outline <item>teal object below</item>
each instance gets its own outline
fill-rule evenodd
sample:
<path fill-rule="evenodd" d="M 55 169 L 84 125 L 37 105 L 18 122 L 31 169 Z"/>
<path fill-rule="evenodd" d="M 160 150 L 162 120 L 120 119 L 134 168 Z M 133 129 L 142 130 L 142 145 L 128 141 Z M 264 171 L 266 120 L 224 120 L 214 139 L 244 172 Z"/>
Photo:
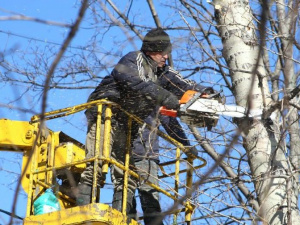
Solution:
<path fill-rule="evenodd" d="M 45 193 L 40 196 L 34 203 L 34 215 L 39 215 L 56 211 L 58 211 L 61 209 L 57 198 L 54 194 L 52 189 L 46 189 Z"/>

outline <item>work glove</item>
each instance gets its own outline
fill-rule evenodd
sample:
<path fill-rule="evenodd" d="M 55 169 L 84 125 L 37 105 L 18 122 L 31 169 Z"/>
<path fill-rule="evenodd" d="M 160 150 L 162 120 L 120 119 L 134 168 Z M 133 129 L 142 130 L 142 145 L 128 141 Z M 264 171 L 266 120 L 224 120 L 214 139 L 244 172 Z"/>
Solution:
<path fill-rule="evenodd" d="M 197 158 L 198 156 L 198 151 L 195 147 L 191 146 L 186 146 L 187 150 L 188 149 L 185 154 L 189 157 L 193 158 Z"/>
<path fill-rule="evenodd" d="M 162 105 L 163 107 L 164 105 L 167 109 L 171 109 L 178 110 L 180 107 L 179 101 L 178 99 L 175 95 L 172 94 L 170 95 L 163 100 Z"/>

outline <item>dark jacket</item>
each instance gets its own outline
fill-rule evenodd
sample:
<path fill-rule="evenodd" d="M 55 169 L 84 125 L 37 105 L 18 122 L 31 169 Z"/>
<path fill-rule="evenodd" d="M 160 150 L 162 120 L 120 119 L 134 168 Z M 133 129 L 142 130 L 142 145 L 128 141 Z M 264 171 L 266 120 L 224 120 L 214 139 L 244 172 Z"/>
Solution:
<path fill-rule="evenodd" d="M 122 58 L 113 70 L 111 74 L 105 77 L 95 90 L 90 96 L 88 100 L 89 101 L 105 98 L 117 103 L 126 110 L 144 119 L 149 115 L 156 106 L 166 106 L 166 107 L 174 105 L 174 101 L 178 101 L 187 90 L 195 90 L 201 92 L 212 88 L 205 87 L 197 84 L 193 81 L 185 79 L 176 71 L 172 68 L 167 66 L 162 69 L 154 67 L 154 62 L 150 59 L 141 51 L 137 51 L 129 53 Z"/>
<path fill-rule="evenodd" d="M 159 107 L 164 105 L 168 108 L 172 108 L 176 105 L 178 105 L 178 101 L 187 90 L 194 90 L 201 92 L 212 90 L 211 88 L 202 86 L 190 80 L 184 79 L 179 73 L 169 66 L 162 68 L 157 68 L 154 61 L 149 58 L 142 51 L 136 51 L 129 53 L 123 57 L 121 59 L 113 70 L 111 74 L 105 77 L 95 90 L 89 97 L 88 101 L 91 101 L 105 98 L 118 104 L 124 109 L 151 124 L 157 121 L 150 121 L 157 118 L 152 117 L 148 118 L 152 113 L 156 114 Z M 164 127 L 168 134 L 185 145 L 189 144 L 183 131 L 180 125 L 176 119 L 169 119 L 161 117 L 160 119 Z M 139 157 L 154 155 L 158 152 L 158 146 L 157 137 L 154 137 L 151 152 L 146 149 L 143 141 L 138 141 L 133 143 L 133 154 Z M 142 135 L 147 136 L 150 131 L 146 129 Z M 96 117 L 96 109 L 90 109 L 94 111 Z"/>

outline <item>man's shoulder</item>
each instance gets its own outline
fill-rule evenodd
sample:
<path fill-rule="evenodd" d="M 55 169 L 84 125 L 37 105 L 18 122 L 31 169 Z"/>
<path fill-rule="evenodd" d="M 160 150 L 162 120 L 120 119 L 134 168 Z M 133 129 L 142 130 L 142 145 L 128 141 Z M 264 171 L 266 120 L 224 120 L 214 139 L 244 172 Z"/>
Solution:
<path fill-rule="evenodd" d="M 139 58 L 143 58 L 143 53 L 140 51 L 132 51 L 130 52 L 129 52 L 120 59 L 123 60 L 138 60 Z"/>
<path fill-rule="evenodd" d="M 170 66 L 166 66 L 166 68 L 165 69 L 168 74 L 172 75 L 176 75 L 179 76 L 177 75 L 181 76 L 179 71 L 175 70 L 174 68 Z"/>

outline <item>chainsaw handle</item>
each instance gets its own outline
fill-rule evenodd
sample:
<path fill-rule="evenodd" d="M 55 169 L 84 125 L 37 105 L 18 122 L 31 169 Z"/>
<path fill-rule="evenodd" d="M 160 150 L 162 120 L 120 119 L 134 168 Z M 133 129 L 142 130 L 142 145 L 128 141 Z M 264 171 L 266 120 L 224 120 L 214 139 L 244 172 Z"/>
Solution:
<path fill-rule="evenodd" d="M 165 106 L 161 106 L 159 110 L 160 114 L 165 116 L 176 117 L 177 117 L 177 110 L 169 109 L 168 110 Z"/>
<path fill-rule="evenodd" d="M 195 94 L 199 93 L 198 92 L 193 90 L 187 90 L 179 101 L 179 104 L 185 104 L 191 100 Z M 178 114 L 177 110 L 169 109 L 168 110 L 165 106 L 161 106 L 159 110 L 160 114 L 163 115 L 173 117 L 177 117 L 178 115 Z M 204 92 L 205 93 L 201 93 L 200 97 L 203 98 L 208 98 L 209 96 L 208 94 Z"/>
<path fill-rule="evenodd" d="M 194 90 L 189 90 L 185 92 L 181 98 L 179 102 L 181 103 L 179 104 L 185 104 L 191 100 L 194 96 L 195 94 L 200 93 Z M 201 93 L 200 97 L 203 98 L 208 98 L 209 96 L 210 95 L 204 92 L 202 93 Z"/>

